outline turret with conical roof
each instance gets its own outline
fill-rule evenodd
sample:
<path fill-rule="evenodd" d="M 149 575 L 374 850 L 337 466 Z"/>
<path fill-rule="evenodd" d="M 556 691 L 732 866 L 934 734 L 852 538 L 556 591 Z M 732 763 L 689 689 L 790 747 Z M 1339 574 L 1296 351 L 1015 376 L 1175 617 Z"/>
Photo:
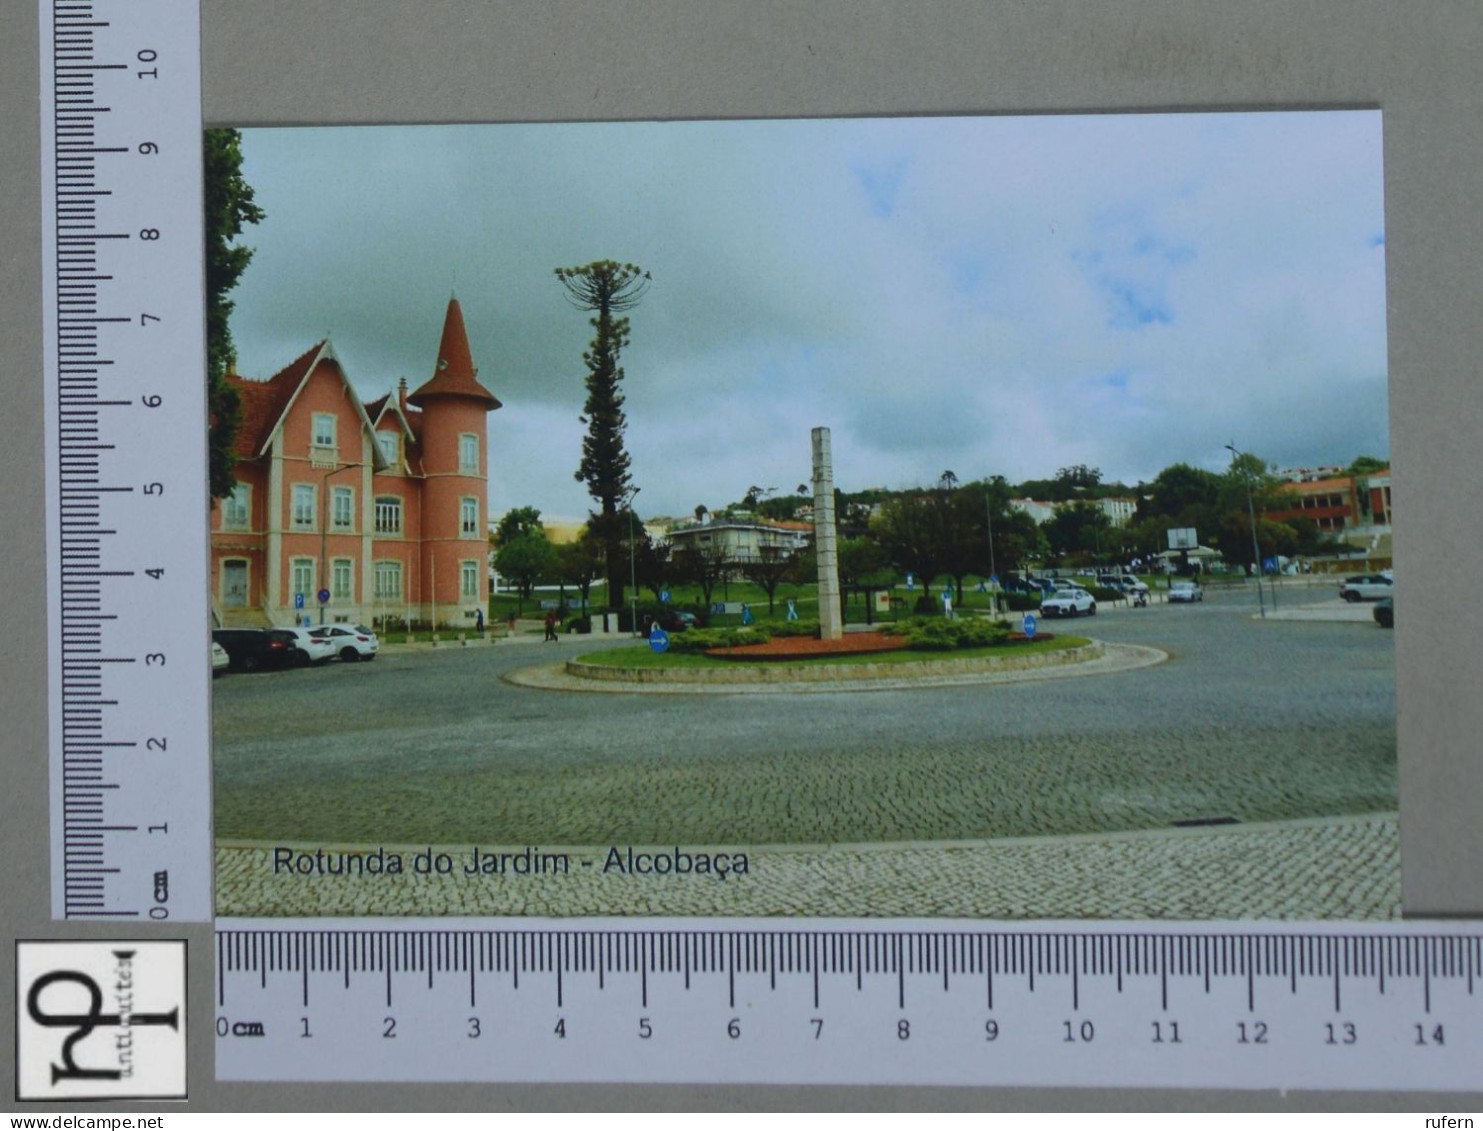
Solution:
<path fill-rule="evenodd" d="M 421 408 L 433 397 L 458 397 L 472 399 L 485 405 L 488 412 L 502 406 L 497 398 L 477 380 L 477 370 L 473 364 L 460 304 L 455 297 L 451 296 L 432 377 L 407 397 L 408 403 Z"/>
<path fill-rule="evenodd" d="M 458 299 L 451 297 L 431 377 L 407 397 L 407 403 L 421 410 L 422 465 L 425 478 L 423 510 L 423 571 L 434 621 L 472 626 L 474 609 L 487 605 L 487 413 L 502 406 L 497 398 L 478 380 Z"/>

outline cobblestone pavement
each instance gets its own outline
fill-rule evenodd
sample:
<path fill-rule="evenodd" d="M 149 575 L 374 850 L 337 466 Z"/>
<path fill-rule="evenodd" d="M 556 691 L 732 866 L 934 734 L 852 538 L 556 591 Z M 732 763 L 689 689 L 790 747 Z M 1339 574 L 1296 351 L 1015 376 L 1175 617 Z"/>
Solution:
<path fill-rule="evenodd" d="M 1068 630 L 1167 652 L 1165 664 L 1080 678 L 846 693 L 683 696 L 560 692 L 512 686 L 501 677 L 547 658 L 602 646 L 592 641 L 386 654 L 375 663 L 222 678 L 216 686 L 216 832 L 225 841 L 327 845 L 770 845 L 993 841 L 991 847 L 904 849 L 898 860 L 934 869 L 930 897 L 946 915 L 955 891 L 991 915 L 982 892 L 1013 888 L 976 879 L 989 860 L 1019 863 L 1005 839 L 1145 832 L 1184 854 L 1207 842 L 1169 829 L 1177 822 L 1228 818 L 1251 824 L 1339 816 L 1362 818 L 1355 828 L 1396 809 L 1393 635 L 1369 623 L 1254 620 L 1244 594 L 1213 594 L 1203 605 L 1110 611 Z M 925 914 L 925 902 L 905 910 L 882 895 L 887 858 L 862 849 L 843 872 L 838 850 L 765 868 L 797 872 L 786 884 L 755 885 L 758 893 L 846 891 L 852 914 Z M 1367 835 L 1304 832 L 1291 847 L 1318 853 L 1299 873 L 1342 890 L 1360 874 L 1385 875 L 1395 851 Z M 267 913 L 299 881 L 281 877 L 261 890 L 226 849 L 218 897 L 234 913 Z M 1180 905 L 1172 891 L 1198 890 L 1215 873 L 1160 866 L 1144 915 Z M 575 903 L 571 912 L 648 910 L 615 898 L 655 899 L 654 885 L 609 874 L 600 890 L 607 904 Z M 1268 907 L 1283 885 L 1253 865 L 1259 881 L 1220 915 Z M 1242 871 L 1240 838 L 1226 830 L 1199 834 L 1226 848 L 1205 857 L 1205 868 Z M 1086 882 L 1068 882 L 1095 903 L 1096 850 L 1082 847 Z M 449 890 L 449 912 L 487 913 Z M 1330 843 L 1342 850 L 1327 881 L 1319 864 Z M 748 907 L 746 914 L 785 913 L 780 905 Z M 1387 896 L 1364 902 L 1387 915 Z"/>
<path fill-rule="evenodd" d="M 470 846 L 441 846 L 455 862 L 450 875 L 419 875 L 412 871 L 414 856 L 430 846 L 397 846 L 407 870 L 396 876 L 304 876 L 282 869 L 275 875 L 270 848 L 222 844 L 217 852 L 220 915 L 412 915 L 523 916 L 655 915 L 955 917 L 982 919 L 1388 919 L 1400 916 L 1399 838 L 1394 814 L 1369 817 L 1097 836 L 1009 839 L 979 843 L 747 848 L 748 873 L 720 879 L 696 875 L 638 876 L 602 870 L 608 850 L 570 849 L 567 875 L 466 875 Z"/>

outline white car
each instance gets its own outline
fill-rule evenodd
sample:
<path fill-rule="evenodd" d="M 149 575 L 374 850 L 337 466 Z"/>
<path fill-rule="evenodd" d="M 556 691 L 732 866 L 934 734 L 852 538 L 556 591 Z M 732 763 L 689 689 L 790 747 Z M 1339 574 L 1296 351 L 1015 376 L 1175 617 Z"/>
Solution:
<path fill-rule="evenodd" d="M 1345 601 L 1356 602 L 1362 600 L 1374 600 L 1393 595 L 1393 580 L 1383 573 L 1370 575 L 1352 576 L 1347 578 L 1340 584 L 1339 594 Z"/>
<path fill-rule="evenodd" d="M 292 635 L 294 639 L 294 663 L 299 666 L 322 663 L 332 658 L 335 654 L 335 649 L 325 641 L 315 636 L 311 630 L 300 627 L 287 627 L 274 630 Z"/>
<path fill-rule="evenodd" d="M 374 631 L 362 625 L 349 625 L 335 624 L 322 626 L 311 630 L 311 634 L 326 644 L 331 650 L 331 654 L 338 654 L 342 661 L 373 660 L 379 652 L 379 640 Z"/>
<path fill-rule="evenodd" d="M 1170 602 L 1186 602 L 1191 603 L 1203 600 L 1203 589 L 1197 582 L 1186 580 L 1171 581 L 1167 599 Z"/>
<path fill-rule="evenodd" d="M 1078 588 L 1059 589 L 1043 599 L 1040 606 L 1041 616 L 1074 616 L 1084 613 L 1088 615 L 1096 615 L 1096 602 L 1086 590 Z"/>
<path fill-rule="evenodd" d="M 213 640 L 211 644 L 211 667 L 213 675 L 230 668 L 230 656 L 220 644 Z"/>

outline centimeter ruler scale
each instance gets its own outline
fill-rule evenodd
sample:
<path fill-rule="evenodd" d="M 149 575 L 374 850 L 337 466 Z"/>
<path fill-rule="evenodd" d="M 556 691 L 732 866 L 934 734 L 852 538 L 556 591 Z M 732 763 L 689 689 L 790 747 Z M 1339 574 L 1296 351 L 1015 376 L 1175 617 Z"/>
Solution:
<path fill-rule="evenodd" d="M 725 1082 L 1476 1090 L 1483 1079 L 1483 933 L 1471 924 L 1023 924 L 665 921 L 336 923 L 218 922 L 215 1021 L 218 1078 L 225 1080 Z"/>
<path fill-rule="evenodd" d="M 73 919 L 202 920 L 210 918 L 209 674 L 206 576 L 207 516 L 202 177 L 198 9 L 194 0 L 46 0 L 40 5 L 44 366 L 46 414 L 52 873 L 53 917 Z"/>

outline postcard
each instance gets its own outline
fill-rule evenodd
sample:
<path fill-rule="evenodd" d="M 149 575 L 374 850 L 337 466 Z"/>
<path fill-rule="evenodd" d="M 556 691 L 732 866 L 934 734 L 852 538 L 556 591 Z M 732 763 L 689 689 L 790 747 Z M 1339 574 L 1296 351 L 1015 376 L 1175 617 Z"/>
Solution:
<path fill-rule="evenodd" d="M 206 144 L 213 507 L 210 515 L 217 913 L 224 916 L 694 916 L 1017 919 L 1396 919 L 1400 911 L 1381 117 L 1378 110 L 208 130 Z"/>

